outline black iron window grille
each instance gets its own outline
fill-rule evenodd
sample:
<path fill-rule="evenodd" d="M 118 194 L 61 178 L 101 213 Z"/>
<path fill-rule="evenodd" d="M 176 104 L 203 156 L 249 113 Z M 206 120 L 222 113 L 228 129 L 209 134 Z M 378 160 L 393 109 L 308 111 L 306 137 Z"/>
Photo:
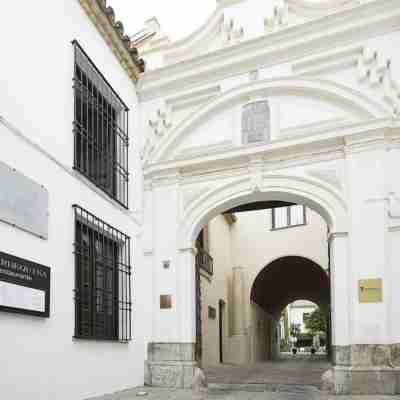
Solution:
<path fill-rule="evenodd" d="M 73 124 L 74 140 L 74 168 L 84 175 L 89 180 L 126 208 L 128 208 L 128 183 L 129 179 L 128 166 L 128 147 L 129 143 L 128 132 L 128 108 L 109 84 L 78 43 L 74 41 L 75 62 L 73 83 L 74 93 L 74 120 Z"/>
<path fill-rule="evenodd" d="M 306 207 L 303 205 L 291 205 L 293 206 L 273 208 L 272 211 L 272 230 L 276 230 L 288 228 L 293 227 L 306 225 L 307 221 L 306 216 Z"/>
<path fill-rule="evenodd" d="M 213 260 L 212 256 L 208 252 L 208 227 L 204 227 L 201 231 L 196 240 L 196 247 L 197 251 L 196 258 L 196 268 L 200 269 L 206 272 L 210 275 L 213 275 Z"/>
<path fill-rule="evenodd" d="M 132 313 L 131 292 L 130 239 L 129 237 L 79 206 L 74 205 L 75 221 L 75 241 L 74 245 L 75 263 L 75 338 L 123 341 L 128 341 L 132 339 L 131 324 Z"/>
<path fill-rule="evenodd" d="M 209 253 L 203 249 L 199 248 L 197 249 L 196 260 L 197 268 L 199 268 L 203 270 L 209 274 L 209 275 L 213 275 L 213 259 Z"/>

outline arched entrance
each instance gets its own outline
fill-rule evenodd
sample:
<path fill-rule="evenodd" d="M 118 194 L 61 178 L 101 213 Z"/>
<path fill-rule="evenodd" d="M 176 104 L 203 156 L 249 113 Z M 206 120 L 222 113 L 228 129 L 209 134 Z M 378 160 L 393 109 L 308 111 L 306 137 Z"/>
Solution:
<path fill-rule="evenodd" d="M 251 300 L 270 314 L 275 316 L 279 316 L 285 306 L 294 301 L 305 299 L 313 302 L 324 308 L 328 308 L 330 301 L 330 287 L 328 271 L 326 271 L 320 266 L 313 261 L 303 257 L 297 256 L 286 256 L 278 259 L 266 266 L 258 275 L 252 286 L 251 293 Z"/>
<path fill-rule="evenodd" d="M 251 292 L 251 302 L 259 307 L 277 322 L 281 319 L 284 311 L 288 330 L 286 340 L 291 339 L 293 334 L 290 324 L 292 320 L 288 315 L 288 305 L 299 300 L 305 300 L 317 304 L 324 315 L 326 322 L 327 329 L 326 334 L 327 353 L 329 354 L 330 338 L 330 293 L 329 270 L 325 270 L 319 265 L 313 261 L 304 257 L 298 256 L 286 256 L 277 259 L 266 266 L 257 276 L 252 285 Z M 275 335 L 271 334 L 269 359 L 278 359 L 280 350 L 280 344 Z"/>
<path fill-rule="evenodd" d="M 280 201 L 266 201 L 241 205 L 227 211 L 235 213 L 235 221 L 230 227 L 233 237 L 228 232 L 228 240 L 221 240 L 224 234 L 222 216 L 216 217 L 206 224 L 207 230 L 211 232 L 210 242 L 216 241 L 219 246 L 234 246 L 231 272 L 222 260 L 214 244 L 209 250 L 211 255 L 216 257 L 214 265 L 215 276 L 203 280 L 201 297 L 197 299 L 197 336 L 202 342 L 196 342 L 198 359 L 205 371 L 209 381 L 214 384 L 226 384 L 228 379 L 233 384 L 246 384 L 250 378 L 262 383 L 281 383 L 283 382 L 268 382 L 273 375 L 277 380 L 278 370 L 282 380 L 298 384 L 319 384 L 321 376 L 329 366 L 325 357 L 311 357 L 311 344 L 302 356 L 310 355 L 305 359 L 293 358 L 283 365 L 282 359 L 272 365 L 270 361 L 279 359 L 279 350 L 278 327 L 281 315 L 288 304 L 303 298 L 316 303 L 324 310 L 325 321 L 329 316 L 330 296 L 330 286 L 328 270 L 328 262 L 327 225 L 319 215 L 311 210 L 304 210 L 304 220 L 297 225 L 278 228 L 271 223 L 271 219 L 276 220 L 281 210 L 288 213 L 303 206 Z M 217 345 L 215 330 L 216 322 L 210 320 L 206 309 L 214 304 L 216 296 L 226 301 L 228 312 L 228 323 L 224 327 L 223 340 Z M 263 267 L 257 267 L 254 262 L 259 256 L 270 261 Z M 218 351 L 224 350 L 224 358 L 222 363 L 215 358 Z M 308 237 L 305 241 L 297 238 L 298 245 L 291 242 L 298 234 Z M 228 293 L 225 292 L 219 281 L 224 281 L 228 288 Z M 310 258 L 285 254 L 305 254 Z M 314 371 L 312 375 L 304 373 L 304 369 Z M 198 264 L 196 271 L 198 279 L 201 271 Z M 307 247 L 317 247 L 318 251 L 302 248 Z M 249 239 L 242 243 L 243 234 Z M 276 257 L 277 253 L 286 255 Z M 327 253 L 321 258 L 322 252 Z M 220 273 L 219 268 L 225 271 Z"/>
<path fill-rule="evenodd" d="M 340 319 L 341 329 L 336 339 L 342 341 L 348 341 L 348 321 L 343 316 L 348 315 L 347 302 L 346 298 L 348 294 L 343 295 L 343 289 L 347 287 L 346 265 L 347 261 L 347 212 L 346 201 L 335 191 L 331 187 L 313 179 L 295 176 L 281 175 L 262 175 L 256 182 L 249 176 L 233 181 L 200 195 L 188 205 L 183 214 L 179 230 L 179 234 L 181 257 L 181 266 L 184 270 L 186 281 L 192 282 L 191 293 L 195 294 L 195 242 L 202 228 L 212 218 L 231 209 L 248 204 L 264 203 L 266 207 L 277 202 L 284 202 L 290 204 L 301 204 L 317 212 L 326 222 L 329 230 L 330 252 L 330 274 L 332 293 L 331 298 L 333 318 L 338 314 L 333 311 L 341 309 L 343 313 Z M 185 341 L 194 340 L 196 329 L 195 296 L 192 296 L 191 301 L 181 308 L 182 337 Z M 340 304 L 335 304 L 337 296 L 334 290 L 339 290 Z M 332 330 L 333 339 L 336 331 Z M 332 326 L 336 326 L 333 321 Z"/>
<path fill-rule="evenodd" d="M 175 309 L 169 330 L 165 330 L 166 323 L 160 318 L 153 323 L 154 337 L 159 338 L 156 343 L 151 344 L 149 356 L 149 373 L 155 375 L 160 369 L 160 374 L 171 364 L 168 368 L 174 369 L 181 385 L 188 387 L 191 374 L 197 364 L 195 357 L 196 329 L 197 322 L 196 313 L 196 250 L 195 243 L 201 230 L 210 219 L 225 212 L 245 205 L 263 203 L 266 208 L 279 202 L 287 204 L 301 204 L 316 212 L 326 221 L 329 231 L 332 264 L 331 265 L 330 285 L 332 289 L 332 326 L 336 327 L 335 320 L 339 314 L 341 322 L 339 331 L 333 330 L 333 344 L 348 343 L 348 312 L 346 298 L 347 294 L 342 291 L 347 285 L 346 265 L 347 261 L 347 237 L 346 233 L 347 219 L 346 202 L 336 190 L 318 180 L 302 176 L 260 174 L 257 178 L 250 173 L 248 175 L 221 183 L 217 182 L 210 183 L 212 190 L 208 187 L 194 196 L 189 197 L 181 196 L 177 241 L 179 248 L 177 255 Z M 312 279 L 330 286 L 318 274 L 312 275 Z M 278 302 L 283 308 L 287 299 L 282 298 Z M 185 369 L 177 371 L 180 362 Z M 154 384 L 171 385 L 165 381 Z M 310 260 L 311 270 L 315 267 Z M 162 339 L 170 334 L 169 340 Z M 321 301 L 327 299 L 321 294 Z M 150 382 L 154 383 L 154 378 L 150 378 Z M 340 296 L 340 302 L 335 301 Z M 184 370 L 186 375 L 182 376 Z M 314 293 L 315 298 L 319 297 Z"/>

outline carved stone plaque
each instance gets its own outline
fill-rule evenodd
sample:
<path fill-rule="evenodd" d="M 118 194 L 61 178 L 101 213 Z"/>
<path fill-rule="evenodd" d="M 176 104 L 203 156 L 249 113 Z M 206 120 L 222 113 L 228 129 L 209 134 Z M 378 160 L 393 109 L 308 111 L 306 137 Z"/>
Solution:
<path fill-rule="evenodd" d="M 48 234 L 48 212 L 49 196 L 47 190 L 42 186 L 0 161 L 0 221 L 10 224 L 47 240 Z"/>
<path fill-rule="evenodd" d="M 243 144 L 247 144 L 268 141 L 270 138 L 270 110 L 269 105 L 267 101 L 256 101 L 258 102 L 251 103 L 244 106 L 242 110 L 242 136 Z"/>

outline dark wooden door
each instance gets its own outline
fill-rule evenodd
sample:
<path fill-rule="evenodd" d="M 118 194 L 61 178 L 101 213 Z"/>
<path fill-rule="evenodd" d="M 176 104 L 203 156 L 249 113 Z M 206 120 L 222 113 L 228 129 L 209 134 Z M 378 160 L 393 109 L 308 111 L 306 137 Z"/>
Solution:
<path fill-rule="evenodd" d="M 195 351 L 196 361 L 201 365 L 202 355 L 202 320 L 201 315 L 202 311 L 201 302 L 201 284 L 200 269 L 198 264 L 196 261 L 196 319 L 196 347 Z"/>
<path fill-rule="evenodd" d="M 224 319 L 225 307 L 225 303 L 222 299 L 219 302 L 219 355 L 220 363 L 223 363 L 223 333 Z"/>

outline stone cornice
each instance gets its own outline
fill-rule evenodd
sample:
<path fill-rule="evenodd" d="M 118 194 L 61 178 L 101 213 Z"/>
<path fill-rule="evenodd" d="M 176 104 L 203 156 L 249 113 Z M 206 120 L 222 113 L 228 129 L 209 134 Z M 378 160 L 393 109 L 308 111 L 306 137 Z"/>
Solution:
<path fill-rule="evenodd" d="M 106 0 L 78 0 L 84 10 L 99 32 L 103 37 L 123 68 L 131 79 L 136 82 L 138 80 L 140 73 L 144 72 L 145 66 L 144 61 L 138 58 L 138 54 L 137 49 L 132 46 L 129 36 L 124 34 L 124 28 L 121 22 L 115 20 L 114 10 L 106 5 Z"/>
<path fill-rule="evenodd" d="M 306 16 L 325 13 L 325 14 L 335 12 L 346 7 L 354 7 L 359 6 L 359 0 L 341 0 L 319 1 L 319 2 L 303 0 L 286 0 L 290 9 L 297 15 L 302 15 Z"/>
<path fill-rule="evenodd" d="M 313 161 L 317 158 L 323 160 L 344 158 L 346 154 L 359 151 L 367 151 L 378 146 L 385 146 L 389 148 L 395 138 L 400 138 L 400 121 L 391 119 L 376 119 L 355 124 L 344 125 L 340 128 L 336 127 L 334 130 L 299 138 L 288 138 L 263 145 L 251 146 L 239 146 L 230 150 L 201 157 L 196 157 L 184 160 L 171 160 L 149 165 L 143 172 L 146 180 L 159 176 L 175 175 L 179 171 L 193 171 L 218 170 L 223 171 L 226 165 L 232 170 L 233 164 L 239 168 L 247 164 L 249 159 L 253 157 L 262 158 L 271 169 L 297 165 L 302 165 Z"/>
<path fill-rule="evenodd" d="M 267 67 L 299 59 L 305 56 L 331 50 L 333 40 L 337 47 L 346 45 L 398 29 L 398 21 L 400 17 L 400 3 L 396 0 L 379 0 L 349 9 L 298 25 L 201 56 L 151 71 L 146 72 L 139 81 L 139 97 L 143 102 L 172 92 L 202 85 L 262 67 Z"/>

